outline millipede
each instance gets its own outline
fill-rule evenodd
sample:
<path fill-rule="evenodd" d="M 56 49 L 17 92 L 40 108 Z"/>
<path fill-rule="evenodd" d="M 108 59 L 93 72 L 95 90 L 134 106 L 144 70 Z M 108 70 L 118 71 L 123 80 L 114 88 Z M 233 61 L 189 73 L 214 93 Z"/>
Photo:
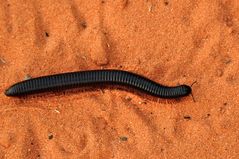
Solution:
<path fill-rule="evenodd" d="M 5 92 L 5 96 L 20 96 L 51 91 L 57 90 L 74 88 L 87 86 L 92 85 L 120 85 L 133 88 L 139 90 L 156 97 L 165 98 L 175 98 L 182 97 L 186 96 L 190 94 L 192 90 L 190 86 L 186 85 L 182 85 L 171 87 L 162 85 L 152 80 L 138 74 L 121 70 L 117 70 L 107 69 L 105 70 L 93 70 L 73 72 L 64 73 L 38 77 L 25 80 L 17 83 L 9 87 Z"/>

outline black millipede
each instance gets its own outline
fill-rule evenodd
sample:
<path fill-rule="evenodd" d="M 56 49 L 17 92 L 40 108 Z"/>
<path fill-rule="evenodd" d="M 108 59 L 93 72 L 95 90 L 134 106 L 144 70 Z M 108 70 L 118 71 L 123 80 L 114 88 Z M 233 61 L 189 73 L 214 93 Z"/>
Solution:
<path fill-rule="evenodd" d="M 165 86 L 157 83 L 147 78 L 137 74 L 126 71 L 118 70 L 107 69 L 105 70 L 93 70 L 73 72 L 57 74 L 29 79 L 15 84 L 8 88 L 5 92 L 5 96 L 19 96 L 38 93 L 50 91 L 80 87 L 83 87 L 87 85 L 100 85 L 104 84 L 109 85 L 121 85 L 134 88 L 145 92 L 151 95 L 162 98 L 176 98 L 186 96 L 192 93 L 191 87 L 187 85 L 181 85 L 173 87 Z"/>

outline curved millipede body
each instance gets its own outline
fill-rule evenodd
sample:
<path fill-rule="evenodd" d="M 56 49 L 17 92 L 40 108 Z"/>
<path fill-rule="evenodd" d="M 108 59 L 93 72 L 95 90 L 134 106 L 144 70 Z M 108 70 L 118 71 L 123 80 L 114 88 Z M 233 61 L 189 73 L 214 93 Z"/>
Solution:
<path fill-rule="evenodd" d="M 191 93 L 191 87 L 186 85 L 182 85 L 173 87 L 164 86 L 144 77 L 137 74 L 125 71 L 117 70 L 91 70 L 87 71 L 72 72 L 59 74 L 58 74 L 29 79 L 15 84 L 13 85 L 5 91 L 5 95 L 10 96 L 19 96 L 36 93 L 51 91 L 61 89 L 65 89 L 79 87 L 83 87 L 87 85 L 96 84 L 103 85 L 101 84 L 119 85 L 123 85 L 131 87 L 140 90 L 157 97 L 164 98 L 174 98 L 186 96 Z"/>

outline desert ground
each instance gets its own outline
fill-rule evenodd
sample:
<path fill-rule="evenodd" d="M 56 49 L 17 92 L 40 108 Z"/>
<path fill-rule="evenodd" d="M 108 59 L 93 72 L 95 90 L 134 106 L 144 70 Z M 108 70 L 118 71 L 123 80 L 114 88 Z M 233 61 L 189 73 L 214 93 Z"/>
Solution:
<path fill-rule="evenodd" d="M 0 159 L 106 159 L 110 158 L 121 159 L 129 158 L 138 159 L 239 159 L 239 10 L 239 0 L 94 0 L 90 1 L 80 0 L 0 0 Z M 197 81 L 192 87 L 192 91 L 195 101 L 189 96 L 178 99 L 162 99 L 124 89 L 114 89 L 108 88 L 77 91 L 61 91 L 18 98 L 5 96 L 4 91 L 14 83 L 30 78 L 59 73 L 95 69 L 114 69 L 125 70 L 142 75 L 164 85 L 171 86 L 182 84 L 190 85 Z"/>

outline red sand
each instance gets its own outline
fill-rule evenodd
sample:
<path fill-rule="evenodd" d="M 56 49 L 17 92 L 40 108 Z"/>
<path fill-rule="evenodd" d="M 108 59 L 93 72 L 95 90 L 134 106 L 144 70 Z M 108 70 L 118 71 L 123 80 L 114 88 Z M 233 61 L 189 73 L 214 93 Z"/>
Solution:
<path fill-rule="evenodd" d="M 142 0 L 138 1 L 128 0 L 106 0 L 98 1 L 68 0 L 64 1 L 56 0 L 0 0 L 0 92 L 0 153 L 0 158 L 12 159 L 21 158 L 65 159 L 74 158 L 152 158 L 173 159 L 177 158 L 238 159 L 239 155 L 239 53 L 239 4 L 237 0 Z M 73 71 L 97 69 L 110 68 L 126 70 L 141 74 L 165 85 L 189 84 L 198 81 L 193 87 L 194 103 L 190 96 L 177 101 L 153 100 L 147 96 L 134 94 L 135 93 L 114 89 L 110 89 L 80 92 L 76 93 L 62 92 L 26 98 L 9 98 L 4 95 L 4 90 L 14 83 L 23 80 L 27 76 L 37 77 L 44 75 Z"/>

